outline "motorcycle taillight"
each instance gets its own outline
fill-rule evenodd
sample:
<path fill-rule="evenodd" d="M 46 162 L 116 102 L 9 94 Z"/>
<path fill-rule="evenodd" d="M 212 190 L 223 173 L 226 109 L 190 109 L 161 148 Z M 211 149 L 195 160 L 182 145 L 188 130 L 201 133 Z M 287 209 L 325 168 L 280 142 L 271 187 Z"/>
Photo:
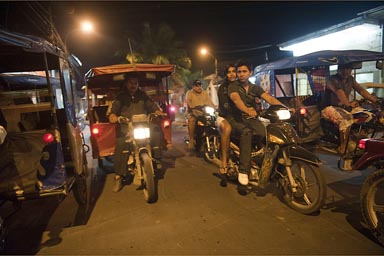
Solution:
<path fill-rule="evenodd" d="M 364 149 L 365 149 L 367 139 L 361 139 L 359 142 L 359 148 Z"/>
<path fill-rule="evenodd" d="M 92 134 L 95 135 L 99 134 L 99 132 L 100 132 L 98 128 L 96 128 L 96 127 L 92 129 Z"/>
<path fill-rule="evenodd" d="M 44 143 L 48 144 L 54 141 L 54 137 L 52 133 L 45 133 L 42 138 Z"/>

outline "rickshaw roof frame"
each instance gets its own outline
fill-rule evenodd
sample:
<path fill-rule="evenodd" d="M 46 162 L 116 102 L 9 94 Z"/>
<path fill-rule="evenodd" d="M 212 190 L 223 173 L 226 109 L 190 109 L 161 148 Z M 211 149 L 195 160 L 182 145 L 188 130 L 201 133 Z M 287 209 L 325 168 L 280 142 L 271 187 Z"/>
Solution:
<path fill-rule="evenodd" d="M 0 29 L 0 57 L 0 73 L 18 72 L 37 71 L 45 71 L 46 69 L 44 58 L 43 59 L 44 53 L 47 57 L 48 67 L 49 71 L 55 69 L 60 70 L 59 58 L 65 59 L 73 66 L 79 66 L 75 58 L 71 55 L 67 57 L 63 50 L 44 39 L 36 36 L 21 34 L 22 33 L 11 32 Z"/>
<path fill-rule="evenodd" d="M 162 78 L 170 76 L 175 70 L 175 65 L 167 64 L 117 64 L 107 66 L 95 67 L 89 70 L 85 75 L 85 79 L 88 89 L 92 90 L 93 93 L 98 94 L 106 94 L 107 91 L 112 90 L 119 90 L 125 74 L 128 74 L 136 72 L 139 78 L 140 84 L 142 86 L 147 82 L 156 81 L 160 81 Z M 149 77 L 145 76 L 149 73 L 153 73 L 156 76 Z"/>
<path fill-rule="evenodd" d="M 257 66 L 254 70 L 254 74 L 256 74 L 273 70 L 278 70 L 298 68 L 325 66 L 337 65 L 360 62 L 369 61 L 373 61 L 384 60 L 384 53 L 380 52 L 371 51 L 363 50 L 340 50 L 336 51 L 332 50 L 324 50 L 300 56 L 294 57 L 290 57 Z"/>

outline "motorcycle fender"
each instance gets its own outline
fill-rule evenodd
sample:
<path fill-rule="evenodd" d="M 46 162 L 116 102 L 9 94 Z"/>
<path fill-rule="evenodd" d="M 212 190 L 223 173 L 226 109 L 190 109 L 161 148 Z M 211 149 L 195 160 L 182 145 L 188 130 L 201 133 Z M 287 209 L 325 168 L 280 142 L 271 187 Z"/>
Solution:
<path fill-rule="evenodd" d="M 138 149 L 139 155 L 144 152 L 146 153 L 150 153 L 148 151 L 148 148 L 146 147 L 142 147 Z"/>
<path fill-rule="evenodd" d="M 353 166 L 353 170 L 363 170 L 367 168 L 376 162 L 378 162 L 382 161 L 383 158 L 384 160 L 384 154 L 377 154 L 376 152 L 371 154 L 368 152 L 365 153 L 365 154 L 361 156 Z"/>
<path fill-rule="evenodd" d="M 304 161 L 313 164 L 318 165 L 322 164 L 320 160 L 315 154 L 301 146 L 297 145 L 292 145 L 287 148 L 288 156 L 292 159 L 296 159 Z"/>

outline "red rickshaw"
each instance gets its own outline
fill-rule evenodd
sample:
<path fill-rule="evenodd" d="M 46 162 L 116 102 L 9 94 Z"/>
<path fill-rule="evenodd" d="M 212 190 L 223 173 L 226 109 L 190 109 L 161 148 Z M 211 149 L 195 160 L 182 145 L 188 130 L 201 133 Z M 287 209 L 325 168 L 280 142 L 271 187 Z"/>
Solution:
<path fill-rule="evenodd" d="M 104 164 L 103 159 L 113 156 L 115 147 L 115 125 L 108 122 L 108 112 L 113 100 L 120 91 L 123 80 L 126 73 L 136 72 L 139 78 L 139 86 L 141 90 L 145 91 L 148 96 L 158 103 L 167 114 L 167 116 L 161 120 L 161 126 L 164 137 L 162 148 L 164 150 L 171 146 L 171 129 L 175 114 L 169 102 L 169 77 L 175 70 L 175 65 L 138 64 L 120 64 L 108 66 L 98 67 L 90 69 L 85 76 L 87 90 L 88 108 L 88 118 L 90 126 L 91 136 L 92 155 L 94 159 L 98 159 L 99 167 L 104 170 Z"/>

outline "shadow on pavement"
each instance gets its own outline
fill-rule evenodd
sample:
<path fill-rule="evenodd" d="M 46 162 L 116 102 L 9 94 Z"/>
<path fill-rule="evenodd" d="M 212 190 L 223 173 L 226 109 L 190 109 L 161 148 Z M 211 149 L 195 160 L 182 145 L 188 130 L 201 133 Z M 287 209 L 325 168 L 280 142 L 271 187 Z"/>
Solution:
<path fill-rule="evenodd" d="M 40 199 L 25 201 L 21 202 L 21 208 L 13 215 L 6 220 L 5 223 L 8 232 L 7 237 L 7 244 L 5 254 L 30 255 L 36 254 L 39 250 L 45 247 L 51 247 L 61 243 L 62 239 L 61 234 L 65 228 L 78 226 L 87 224 L 89 218 L 99 197 L 103 190 L 105 182 L 105 173 L 98 168 L 95 170 L 91 170 L 87 180 L 88 190 L 88 201 L 86 205 L 78 205 L 71 191 L 67 196 L 52 196 Z M 7 216 L 13 209 L 12 202 L 7 202 L 2 206 L 1 211 L 2 216 Z"/>
<path fill-rule="evenodd" d="M 328 184 L 328 187 L 337 193 L 329 196 L 328 197 L 324 208 L 329 210 L 332 212 L 341 213 L 345 214 L 345 217 L 347 221 L 352 227 L 365 236 L 379 245 L 379 244 L 366 226 L 363 219 L 360 208 L 360 192 L 361 186 L 367 174 L 364 173 L 364 175 Z"/>

